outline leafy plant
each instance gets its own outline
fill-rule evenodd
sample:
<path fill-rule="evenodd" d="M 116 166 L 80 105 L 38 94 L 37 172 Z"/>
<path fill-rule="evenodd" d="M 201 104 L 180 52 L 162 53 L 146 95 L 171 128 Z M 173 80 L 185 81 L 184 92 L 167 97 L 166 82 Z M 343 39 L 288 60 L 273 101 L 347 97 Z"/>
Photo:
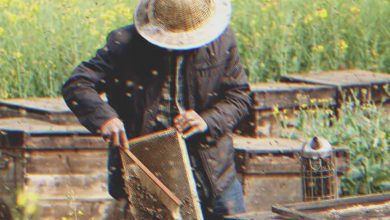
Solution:
<path fill-rule="evenodd" d="M 333 114 L 331 109 L 326 110 L 317 108 L 311 110 L 305 109 L 301 109 L 297 114 L 298 117 L 295 123 L 296 129 L 290 136 L 294 136 L 303 139 L 308 139 L 314 136 L 320 136 L 325 138 L 334 146 L 342 146 L 350 148 L 351 170 L 347 175 L 343 177 L 341 187 L 343 195 L 365 194 L 390 190 L 390 123 L 389 113 L 387 109 L 381 105 L 377 106 L 373 104 L 367 103 L 362 104 L 359 100 L 355 99 L 353 101 L 345 102 L 338 111 L 338 118 Z"/>

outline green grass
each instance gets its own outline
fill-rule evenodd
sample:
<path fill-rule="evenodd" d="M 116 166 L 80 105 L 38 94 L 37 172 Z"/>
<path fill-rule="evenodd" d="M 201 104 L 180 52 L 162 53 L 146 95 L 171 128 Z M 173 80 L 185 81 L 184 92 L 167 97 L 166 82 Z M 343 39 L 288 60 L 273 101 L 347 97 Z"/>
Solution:
<path fill-rule="evenodd" d="M 231 23 L 237 34 L 241 56 L 251 81 L 269 81 L 276 80 L 282 75 L 292 72 L 317 71 L 333 69 L 358 68 L 386 72 L 390 72 L 390 7 L 389 0 L 320 0 L 316 1 L 304 0 L 247 0 L 243 1 L 233 0 L 233 17 Z M 53 96 L 58 95 L 62 84 L 78 63 L 93 56 L 96 49 L 102 46 L 109 31 L 131 23 L 133 11 L 136 5 L 137 0 L 113 0 L 109 1 L 97 0 L 78 0 L 58 1 L 36 0 L 0 0 L 0 85 L 0 98 L 38 96 Z"/>

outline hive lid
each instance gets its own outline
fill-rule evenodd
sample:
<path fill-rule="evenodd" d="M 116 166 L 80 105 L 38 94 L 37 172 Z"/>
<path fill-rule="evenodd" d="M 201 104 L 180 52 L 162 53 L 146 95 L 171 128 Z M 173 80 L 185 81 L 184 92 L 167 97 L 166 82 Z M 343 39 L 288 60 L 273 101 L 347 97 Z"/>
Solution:
<path fill-rule="evenodd" d="M 329 89 L 332 87 L 323 85 L 317 85 L 301 83 L 295 83 L 275 82 L 258 82 L 260 83 L 256 83 L 250 84 L 251 92 L 274 92 L 291 91 L 295 91 L 300 90 L 300 91 L 304 90 L 323 89 Z"/>
<path fill-rule="evenodd" d="M 79 124 L 73 125 L 60 125 L 40 120 L 28 118 L 6 118 L 4 119 L 0 119 L 0 148 L 18 148 L 47 150 L 70 149 L 74 150 L 79 149 L 107 149 L 107 143 L 99 135 L 93 134 Z"/>
<path fill-rule="evenodd" d="M 26 99 L 22 98 L 17 98 L 13 99 L 0 99 L 0 106 L 4 106 L 14 108 L 20 108 L 25 109 L 31 111 L 41 112 L 60 113 L 67 113 L 71 114 L 70 110 L 67 106 L 62 98 L 30 98 Z"/>
<path fill-rule="evenodd" d="M 316 73 L 298 74 L 291 74 L 287 76 L 282 76 L 282 81 L 302 82 L 334 86 L 342 86 L 340 87 L 349 86 L 355 86 L 364 85 L 381 84 L 390 83 L 390 75 L 383 73 L 377 73 L 368 71 L 360 70 L 346 70 L 342 71 L 332 71 Z"/>
<path fill-rule="evenodd" d="M 302 153 L 302 145 L 305 141 L 296 140 L 281 138 L 259 138 L 249 137 L 237 135 L 233 135 L 233 144 L 236 151 L 244 151 L 248 153 L 256 153 L 263 154 L 271 153 L 275 154 Z M 349 152 L 348 148 L 344 146 L 335 146 L 334 149 L 335 152 Z"/>
<path fill-rule="evenodd" d="M 289 153 L 298 152 L 301 150 L 302 142 L 295 140 L 286 139 L 280 138 L 256 138 L 234 135 L 233 138 L 234 149 L 238 150 L 255 153 Z"/>
<path fill-rule="evenodd" d="M 74 125 L 61 125 L 50 123 L 45 121 L 28 118 L 16 117 L 18 118 L 8 118 L 0 119 L 0 131 L 4 131 L 12 133 L 13 132 L 23 132 L 31 135 L 54 134 L 91 134 L 87 129 L 82 126 L 78 124 Z"/>

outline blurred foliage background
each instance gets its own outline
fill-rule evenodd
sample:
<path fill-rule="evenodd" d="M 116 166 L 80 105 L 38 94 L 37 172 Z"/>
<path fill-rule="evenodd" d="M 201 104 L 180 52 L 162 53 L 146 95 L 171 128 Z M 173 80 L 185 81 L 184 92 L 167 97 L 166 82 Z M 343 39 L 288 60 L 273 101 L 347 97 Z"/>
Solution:
<path fill-rule="evenodd" d="M 390 72 L 390 7 L 389 0 L 265 0 L 233 0 L 233 15 L 231 25 L 236 31 L 241 57 L 251 81 L 275 81 L 282 75 L 294 72 L 300 72 L 355 68 L 385 72 Z M 59 94 L 60 87 L 76 65 L 94 55 L 96 49 L 102 46 L 108 33 L 112 30 L 131 23 L 137 0 L 50 0 L 0 0 L 0 85 L 0 98 L 38 96 L 54 96 Z"/>

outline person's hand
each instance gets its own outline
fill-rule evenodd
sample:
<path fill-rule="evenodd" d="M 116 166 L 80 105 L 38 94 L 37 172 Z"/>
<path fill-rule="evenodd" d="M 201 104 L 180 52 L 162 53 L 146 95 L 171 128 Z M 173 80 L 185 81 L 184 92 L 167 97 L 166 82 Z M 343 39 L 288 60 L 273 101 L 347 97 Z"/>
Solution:
<path fill-rule="evenodd" d="M 197 133 L 201 133 L 206 131 L 208 127 L 206 123 L 201 116 L 193 110 L 189 110 L 175 117 L 174 122 L 174 124 L 177 130 L 181 133 L 182 133 L 184 138 L 187 138 Z"/>
<path fill-rule="evenodd" d="M 103 124 L 100 130 L 102 135 L 105 140 L 109 140 L 111 141 L 111 145 L 115 147 L 118 146 L 124 147 L 128 150 L 128 141 L 123 123 L 119 118 L 113 118 L 108 120 L 104 123 Z"/>

